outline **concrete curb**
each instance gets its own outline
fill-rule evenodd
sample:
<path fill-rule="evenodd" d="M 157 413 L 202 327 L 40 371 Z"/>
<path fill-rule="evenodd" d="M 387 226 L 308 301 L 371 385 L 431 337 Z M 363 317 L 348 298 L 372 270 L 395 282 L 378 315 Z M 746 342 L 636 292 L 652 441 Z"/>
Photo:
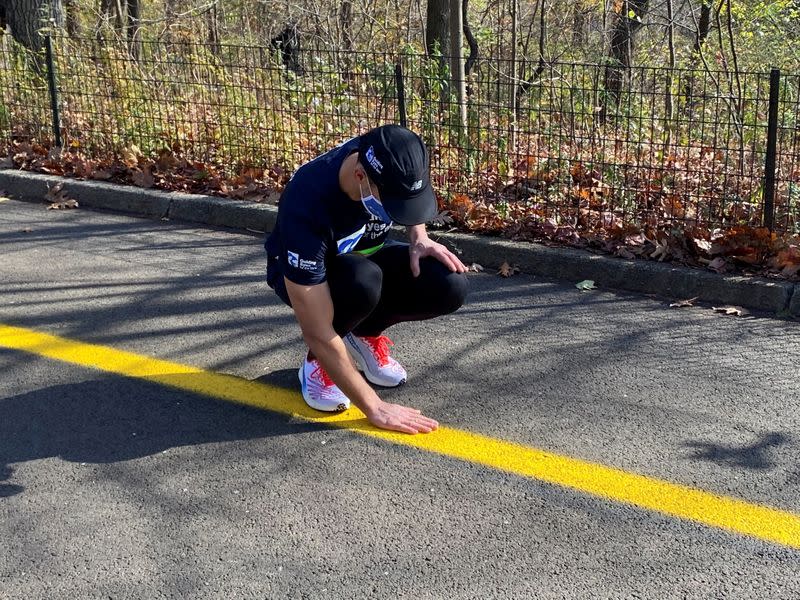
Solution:
<path fill-rule="evenodd" d="M 628 260 L 566 248 L 555 248 L 470 234 L 435 232 L 431 235 L 456 247 L 465 261 L 476 262 L 488 268 L 496 268 L 506 261 L 520 268 L 521 272 L 574 282 L 590 278 L 600 287 L 651 294 L 681 299 L 697 297 L 702 301 L 770 312 L 780 315 L 800 317 L 800 285 L 751 277 L 729 276 L 698 270 L 646 261 Z M 269 232 L 275 225 L 277 214 L 276 206 L 209 196 L 151 190 L 93 181 L 85 181 L 15 170 L 1 170 L 0 175 L 0 188 L 13 198 L 41 202 L 50 188 L 61 182 L 68 196 L 76 199 L 82 206 L 124 212 L 152 218 L 166 218 L 210 225 Z"/>

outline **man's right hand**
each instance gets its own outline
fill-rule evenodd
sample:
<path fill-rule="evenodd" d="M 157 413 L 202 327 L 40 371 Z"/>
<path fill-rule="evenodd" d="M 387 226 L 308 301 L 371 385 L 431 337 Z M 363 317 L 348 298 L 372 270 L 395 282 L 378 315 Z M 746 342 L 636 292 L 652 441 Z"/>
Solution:
<path fill-rule="evenodd" d="M 374 407 L 365 412 L 370 423 L 379 428 L 411 434 L 422 433 L 428 433 L 438 428 L 438 422 L 421 414 L 420 410 L 396 404 L 381 401 Z"/>

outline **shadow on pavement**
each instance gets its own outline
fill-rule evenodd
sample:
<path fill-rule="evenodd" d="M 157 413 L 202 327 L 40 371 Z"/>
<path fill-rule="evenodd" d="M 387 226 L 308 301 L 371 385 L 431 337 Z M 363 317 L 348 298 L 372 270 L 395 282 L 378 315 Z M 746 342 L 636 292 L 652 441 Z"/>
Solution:
<path fill-rule="evenodd" d="M 721 445 L 705 442 L 689 442 L 684 445 L 689 448 L 695 448 L 690 459 L 707 461 L 726 466 L 738 467 L 756 470 L 768 470 L 777 466 L 770 458 L 771 449 L 791 442 L 791 436 L 778 432 L 769 432 L 761 435 L 755 443 L 741 447 Z"/>
<path fill-rule="evenodd" d="M 143 458 L 176 447 L 289 435 L 327 429 L 324 424 L 310 423 L 282 414 L 231 403 L 149 382 L 108 375 L 101 379 L 72 384 L 54 386 L 3 399 L 1 403 L 3 418 L 0 422 L 0 497 L 15 495 L 23 491 L 22 487 L 2 482 L 11 478 L 13 470 L 10 464 L 55 457 L 71 462 L 104 464 Z M 296 393 L 299 413 L 306 408 L 300 395 Z M 279 379 L 285 381 L 284 373 L 279 371 Z"/>

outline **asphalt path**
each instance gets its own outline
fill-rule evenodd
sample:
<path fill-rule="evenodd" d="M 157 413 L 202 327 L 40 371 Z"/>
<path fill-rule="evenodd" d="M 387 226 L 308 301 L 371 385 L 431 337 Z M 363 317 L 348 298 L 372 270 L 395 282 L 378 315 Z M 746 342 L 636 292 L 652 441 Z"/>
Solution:
<path fill-rule="evenodd" d="M 800 550 L 502 471 L 304 420 L 0 347 L 0 598 L 800 598 Z M 725 317 L 704 306 L 674 310 L 658 298 L 599 291 L 581 292 L 571 284 L 518 275 L 507 280 L 491 274 L 472 274 L 469 302 L 454 316 L 391 328 L 396 355 L 410 372 L 408 384 L 382 397 L 418 407 L 445 425 L 800 515 L 800 326 L 762 316 Z M 46 211 L 44 205 L 0 201 L 0 323 L 127 351 L 293 389 L 304 348 L 291 313 L 266 287 L 261 236 L 82 210 Z"/>

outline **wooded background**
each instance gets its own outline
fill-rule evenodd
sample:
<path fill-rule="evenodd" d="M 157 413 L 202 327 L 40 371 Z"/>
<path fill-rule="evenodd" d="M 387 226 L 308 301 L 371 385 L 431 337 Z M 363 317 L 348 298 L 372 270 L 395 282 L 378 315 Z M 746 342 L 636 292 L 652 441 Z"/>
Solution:
<path fill-rule="evenodd" d="M 140 39 L 265 45 L 274 44 L 310 43 L 331 48 L 369 52 L 394 52 L 401 48 L 433 50 L 437 46 L 448 55 L 451 6 L 461 6 L 466 34 L 463 46 L 474 53 L 524 59 L 535 65 L 539 62 L 588 62 L 613 61 L 623 65 L 664 66 L 693 66 L 705 60 L 711 67 L 759 71 L 775 65 L 787 71 L 799 71 L 800 2 L 789 0 L 535 0 L 461 0 L 455 3 L 450 0 L 351 0 L 336 2 L 320 0 L 0 0 L 0 20 L 16 38 L 31 48 L 41 48 L 40 29 L 51 24 L 62 27 L 72 36 L 92 36 L 102 30 L 113 31 L 133 45 Z"/>
<path fill-rule="evenodd" d="M 347 0 L 337 3 L 309 0 L 198 0 L 0 0 L 0 22 L 8 28 L 0 44 L 0 129 L 10 143 L 8 165 L 59 174 L 262 200 L 281 188 L 293 168 L 332 145 L 382 122 L 399 122 L 404 115 L 432 148 L 432 178 L 442 210 L 438 223 L 524 239 L 544 239 L 636 257 L 710 265 L 717 270 L 759 268 L 797 279 L 800 268 L 800 35 L 800 1 L 712 0 L 496 0 Z M 42 49 L 48 35 L 53 49 L 47 61 Z M 65 152 L 53 150 L 59 136 Z"/>

